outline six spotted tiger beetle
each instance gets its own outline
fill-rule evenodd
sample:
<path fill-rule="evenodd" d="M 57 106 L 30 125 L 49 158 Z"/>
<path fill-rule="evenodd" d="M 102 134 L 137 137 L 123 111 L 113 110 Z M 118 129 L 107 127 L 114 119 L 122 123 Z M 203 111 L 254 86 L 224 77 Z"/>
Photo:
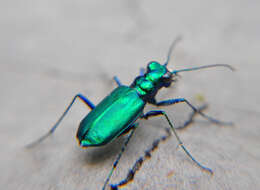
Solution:
<path fill-rule="evenodd" d="M 229 125 L 232 123 L 221 122 L 205 114 L 192 105 L 189 101 L 184 98 L 170 99 L 169 100 L 157 101 L 155 97 L 158 91 L 164 87 L 169 88 L 180 72 L 190 71 L 213 67 L 226 67 L 233 70 L 232 66 L 225 64 L 215 64 L 170 71 L 167 67 L 170 59 L 173 48 L 180 38 L 177 38 L 172 44 L 169 50 L 166 62 L 163 65 L 155 61 L 149 62 L 145 71 L 141 69 L 140 75 L 136 77 L 133 83 L 129 86 L 122 85 L 118 78 L 114 77 L 118 87 L 102 100 L 98 105 L 94 105 L 91 101 L 81 94 L 77 94 L 62 115 L 49 132 L 34 142 L 28 145 L 27 147 L 32 147 L 44 140 L 53 133 L 70 109 L 77 98 L 81 99 L 91 110 L 80 123 L 76 136 L 81 147 L 100 146 L 105 145 L 125 133 L 131 131 L 126 140 L 111 170 L 106 179 L 102 189 L 104 190 L 125 149 L 137 126 L 137 119 L 147 119 L 154 116 L 164 116 L 177 139 L 179 145 L 190 158 L 202 169 L 211 173 L 214 173 L 211 169 L 204 166 L 197 161 L 189 152 L 186 148 L 176 132 L 173 124 L 170 120 L 165 111 L 161 110 L 152 110 L 146 113 L 143 112 L 145 105 L 148 103 L 158 106 L 167 106 L 179 103 L 186 103 L 192 110 L 211 122 L 220 125 Z"/>

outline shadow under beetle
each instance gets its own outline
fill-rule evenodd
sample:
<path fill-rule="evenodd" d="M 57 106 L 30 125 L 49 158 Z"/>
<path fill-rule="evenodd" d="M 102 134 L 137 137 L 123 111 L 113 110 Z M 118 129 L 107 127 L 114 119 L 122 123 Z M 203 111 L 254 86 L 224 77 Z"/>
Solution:
<path fill-rule="evenodd" d="M 166 62 L 163 64 L 153 61 L 148 63 L 146 70 L 142 69 L 141 68 L 140 75 L 136 77 L 133 83 L 129 86 L 122 85 L 118 78 L 114 76 L 114 79 L 118 85 L 118 87 L 102 100 L 98 105 L 94 105 L 91 101 L 81 94 L 77 94 L 62 115 L 49 132 L 34 142 L 28 145 L 27 147 L 32 147 L 44 140 L 53 133 L 70 109 L 77 98 L 81 99 L 91 110 L 80 123 L 76 136 L 81 147 L 100 146 L 104 145 L 112 141 L 121 135 L 131 130 L 121 150 L 114 163 L 112 168 L 105 181 L 102 189 L 104 190 L 109 181 L 111 176 L 119 161 L 123 153 L 137 126 L 136 120 L 141 119 L 147 119 L 154 116 L 164 116 L 177 139 L 179 145 L 190 158 L 202 169 L 211 173 L 214 173 L 211 169 L 204 166 L 195 159 L 184 146 L 167 114 L 162 110 L 152 110 L 146 113 L 143 112 L 145 105 L 148 103 L 158 106 L 166 106 L 178 103 L 185 103 L 194 111 L 211 122 L 220 125 L 231 125 L 231 123 L 221 122 L 205 114 L 192 105 L 189 101 L 184 98 L 180 98 L 157 101 L 155 97 L 158 91 L 163 87 L 168 88 L 173 83 L 180 72 L 190 71 L 213 67 L 226 67 L 233 70 L 232 66 L 225 64 L 215 64 L 170 71 L 167 67 L 170 59 L 173 48 L 180 38 L 177 38 L 172 44 L 169 50 Z"/>

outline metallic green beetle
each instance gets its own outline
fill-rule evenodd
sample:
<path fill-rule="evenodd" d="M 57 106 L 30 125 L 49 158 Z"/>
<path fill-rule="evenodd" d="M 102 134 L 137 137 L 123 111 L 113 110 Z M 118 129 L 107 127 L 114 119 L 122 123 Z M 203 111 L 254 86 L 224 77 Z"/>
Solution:
<path fill-rule="evenodd" d="M 145 105 L 145 101 L 142 100 L 136 90 L 132 88 L 125 86 L 119 86 L 109 95 L 92 110 L 81 122 L 77 133 L 77 137 L 79 141 L 81 146 L 85 147 L 92 146 L 98 146 L 103 145 L 110 142 L 121 134 L 139 118 Z"/>
<path fill-rule="evenodd" d="M 179 72 L 189 71 L 212 67 L 222 66 L 234 70 L 231 66 L 224 64 L 207 65 L 203 66 L 171 71 L 167 69 L 173 47 L 179 39 L 176 39 L 172 44 L 169 50 L 166 63 L 165 64 L 161 64 L 155 61 L 149 62 L 145 71 L 141 70 L 140 76 L 136 77 L 133 83 L 129 86 L 123 86 L 116 76 L 114 79 L 119 86 L 115 89 L 96 106 L 84 96 L 80 94 L 76 95 L 65 111 L 49 132 L 34 142 L 28 145 L 28 147 L 32 147 L 42 141 L 54 132 L 77 98 L 80 98 L 91 110 L 81 122 L 77 132 L 77 136 L 80 146 L 85 147 L 104 145 L 112 141 L 122 134 L 131 131 L 126 140 L 119 155 L 114 163 L 112 168 L 104 184 L 103 189 L 104 190 L 126 147 L 135 130 L 137 124 L 136 119 L 147 119 L 153 116 L 164 116 L 169 124 L 179 143 L 182 148 L 193 161 L 201 168 L 211 173 L 213 173 L 211 169 L 204 166 L 194 159 L 185 147 L 176 132 L 172 123 L 165 112 L 162 110 L 153 110 L 143 114 L 144 107 L 148 103 L 158 106 L 165 106 L 183 102 L 192 108 L 196 112 L 211 122 L 218 124 L 231 124 L 229 123 L 224 123 L 206 115 L 195 108 L 190 102 L 183 98 L 165 100 L 163 101 L 157 102 L 155 98 L 156 95 L 159 90 L 164 87 L 169 87 L 175 80 Z"/>

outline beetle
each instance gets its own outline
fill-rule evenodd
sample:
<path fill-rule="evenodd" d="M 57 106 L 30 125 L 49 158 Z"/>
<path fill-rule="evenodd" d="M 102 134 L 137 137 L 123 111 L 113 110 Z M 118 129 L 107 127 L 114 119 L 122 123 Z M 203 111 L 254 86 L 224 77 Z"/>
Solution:
<path fill-rule="evenodd" d="M 171 71 L 167 67 L 170 60 L 171 54 L 174 47 L 181 38 L 177 38 L 171 45 L 169 49 L 166 62 L 163 65 L 156 61 L 152 61 L 148 63 L 146 70 L 141 69 L 140 75 L 136 77 L 130 86 L 123 85 L 117 77 L 113 77 L 119 87 L 117 87 L 97 105 L 95 105 L 87 98 L 81 94 L 77 94 L 73 99 L 62 115 L 50 130 L 44 135 L 37 140 L 27 146 L 28 147 L 32 147 L 44 140 L 54 132 L 68 112 L 77 98 L 81 99 L 91 110 L 80 123 L 76 136 L 80 146 L 83 147 L 95 147 L 104 145 L 112 141 L 121 135 L 131 131 L 122 147 L 122 148 L 114 163 L 112 168 L 105 181 L 102 189 L 104 190 L 109 181 L 111 176 L 119 161 L 123 153 L 137 126 L 137 119 L 147 119 L 154 116 L 164 116 L 177 139 L 179 145 L 184 151 L 200 168 L 209 172 L 214 173 L 211 169 L 204 166 L 197 161 L 189 152 L 185 147 L 175 130 L 174 126 L 165 111 L 161 110 L 151 110 L 144 114 L 144 107 L 148 104 L 152 104 L 158 106 L 166 106 L 181 103 L 185 103 L 196 112 L 211 122 L 220 125 L 229 125 L 232 123 L 222 122 L 203 113 L 190 103 L 187 99 L 183 98 L 170 99 L 158 102 L 155 97 L 159 90 L 163 88 L 169 88 L 180 72 L 190 71 L 213 67 L 225 67 L 234 70 L 230 65 L 224 64 L 219 64 L 207 65 Z"/>

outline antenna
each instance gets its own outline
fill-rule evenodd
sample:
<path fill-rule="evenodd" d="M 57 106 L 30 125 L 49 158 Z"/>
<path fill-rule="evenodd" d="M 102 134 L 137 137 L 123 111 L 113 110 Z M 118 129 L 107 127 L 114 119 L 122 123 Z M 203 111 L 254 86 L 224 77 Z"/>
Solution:
<path fill-rule="evenodd" d="M 180 35 L 178 35 L 172 43 L 168 51 L 167 58 L 166 62 L 165 62 L 164 66 L 167 66 L 170 60 L 173 50 L 178 42 L 182 40 L 182 36 Z"/>
<path fill-rule="evenodd" d="M 207 65 L 195 67 L 185 69 L 175 70 L 170 73 L 175 74 L 176 74 L 180 72 L 190 71 L 203 69 L 207 68 L 216 67 L 225 67 L 231 70 L 232 71 L 236 70 L 231 66 L 227 64 L 213 64 L 211 65 Z"/>

